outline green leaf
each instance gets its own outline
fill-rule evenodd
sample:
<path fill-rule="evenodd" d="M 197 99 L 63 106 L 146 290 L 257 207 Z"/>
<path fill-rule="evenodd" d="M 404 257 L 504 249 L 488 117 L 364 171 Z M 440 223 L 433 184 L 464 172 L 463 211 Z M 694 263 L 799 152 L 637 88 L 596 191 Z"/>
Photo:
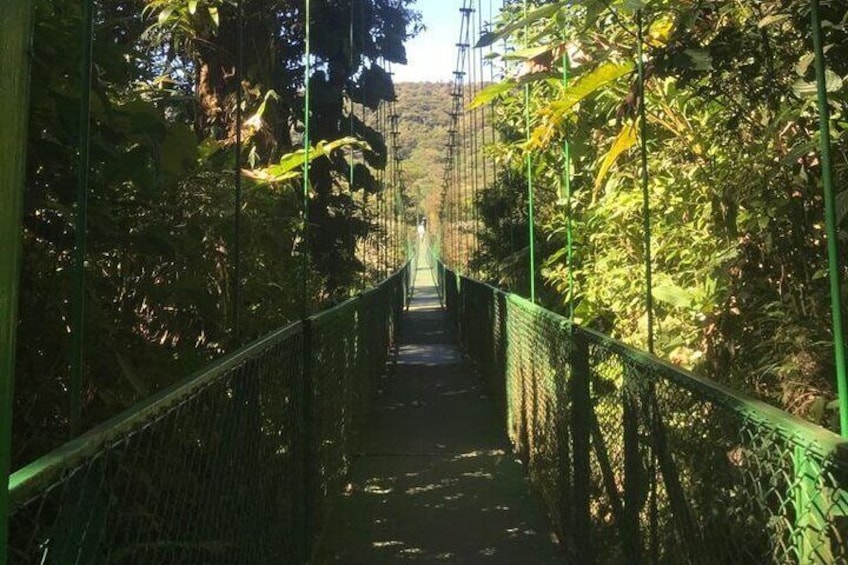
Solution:
<path fill-rule="evenodd" d="M 589 73 L 583 76 L 571 86 L 563 91 L 559 100 L 554 101 L 549 107 L 549 112 L 557 118 L 561 118 L 583 100 L 603 87 L 620 78 L 633 72 L 635 64 L 631 62 L 623 63 L 615 63 L 609 62 L 601 65 Z"/>
<path fill-rule="evenodd" d="M 198 4 L 198 0 L 190 0 L 188 3 L 188 10 L 191 15 L 194 15 L 196 12 Z"/>
<path fill-rule="evenodd" d="M 277 183 L 298 178 L 301 173 L 298 169 L 307 162 L 305 149 L 300 149 L 282 156 L 278 164 L 264 169 L 243 170 L 242 174 L 247 177 L 263 183 Z M 320 141 L 314 148 L 310 149 L 308 161 L 310 162 L 321 157 L 328 156 L 335 150 L 345 147 L 353 147 L 365 150 L 370 149 L 369 145 L 360 139 L 353 137 L 346 137 L 330 142 Z"/>
<path fill-rule="evenodd" d="M 168 20 L 175 10 L 175 7 L 167 7 L 161 11 L 158 16 L 158 25 L 164 25 Z"/>
<path fill-rule="evenodd" d="M 180 177 L 188 170 L 195 166 L 198 156 L 197 140 L 191 129 L 183 125 L 178 125 L 169 129 L 161 148 L 161 155 L 160 159 L 162 171 L 169 179 L 175 179 Z"/>
<path fill-rule="evenodd" d="M 758 28 L 763 28 L 786 20 L 790 18 L 790 14 L 772 14 L 761 19 L 758 24 Z"/>
<path fill-rule="evenodd" d="M 559 44 L 553 45 L 546 45 L 527 48 L 506 54 L 503 58 L 505 60 L 533 60 L 544 54 L 552 51 L 557 48 Z"/>
<path fill-rule="evenodd" d="M 835 197 L 836 207 L 837 224 L 842 224 L 842 223 L 848 215 L 848 189 L 840 191 Z"/>
<path fill-rule="evenodd" d="M 613 143 L 611 148 L 604 158 L 595 180 L 595 190 L 599 189 L 604 179 L 612 166 L 622 154 L 634 146 L 638 140 L 636 125 L 632 123 L 624 126 L 617 136 Z"/>
<path fill-rule="evenodd" d="M 815 58 L 815 53 L 807 53 L 801 57 L 798 62 L 795 66 L 796 73 L 800 76 L 805 76 L 810 65 L 814 62 Z"/>
<path fill-rule="evenodd" d="M 652 294 L 655 299 L 659 301 L 664 302 L 674 307 L 683 308 L 687 308 L 691 307 L 693 303 L 693 299 L 689 291 L 670 282 L 655 286 L 652 290 Z"/>
<path fill-rule="evenodd" d="M 210 7 L 209 6 L 208 11 L 209 14 L 216 26 L 220 26 L 218 7 Z"/>
<path fill-rule="evenodd" d="M 792 88 L 794 92 L 798 97 L 803 98 L 817 95 L 817 81 L 799 81 L 794 84 Z M 837 74 L 830 69 L 826 69 L 825 74 L 825 85 L 828 93 L 837 92 L 842 89 L 843 83 L 843 79 Z"/>
<path fill-rule="evenodd" d="M 467 109 L 471 110 L 485 105 L 491 102 L 499 96 L 513 89 L 518 83 L 513 79 L 507 79 L 507 80 L 489 85 L 479 92 L 468 106 Z"/>
<path fill-rule="evenodd" d="M 712 58 L 708 51 L 701 49 L 685 49 L 684 54 L 689 58 L 689 67 L 694 70 L 699 71 L 708 71 L 712 69 Z"/>
<path fill-rule="evenodd" d="M 527 16 L 523 17 L 508 25 L 493 32 L 488 32 L 483 34 L 475 46 L 475 48 L 487 47 L 499 40 L 507 37 L 516 31 L 534 23 L 542 19 L 547 19 L 569 3 L 567 2 L 558 2 L 542 6 L 528 12 Z"/>

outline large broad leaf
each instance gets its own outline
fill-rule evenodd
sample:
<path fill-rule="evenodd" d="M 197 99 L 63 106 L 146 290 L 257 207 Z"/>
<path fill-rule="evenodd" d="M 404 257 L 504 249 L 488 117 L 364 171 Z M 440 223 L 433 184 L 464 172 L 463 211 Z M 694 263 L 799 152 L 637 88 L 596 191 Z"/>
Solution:
<path fill-rule="evenodd" d="M 624 126 L 617 136 L 613 143 L 611 148 L 604 158 L 595 180 L 595 190 L 599 189 L 612 166 L 622 154 L 634 146 L 638 140 L 637 131 L 634 122 Z"/>
<path fill-rule="evenodd" d="M 518 85 L 518 82 L 513 79 L 507 79 L 507 80 L 489 85 L 479 92 L 468 106 L 469 110 L 477 108 L 488 104 L 494 100 L 499 96 L 511 90 Z"/>
<path fill-rule="evenodd" d="M 659 284 L 652 289 L 652 296 L 657 300 L 678 308 L 690 308 L 694 305 L 694 300 L 691 292 L 671 282 Z"/>
<path fill-rule="evenodd" d="M 800 98 L 816 96 L 818 85 L 816 81 L 808 82 L 802 80 L 795 83 L 792 88 L 795 94 Z M 826 69 L 825 74 L 825 86 L 828 93 L 836 92 L 842 89 L 843 85 L 843 79 L 836 73 L 830 69 Z"/>
<path fill-rule="evenodd" d="M 516 31 L 534 23 L 540 20 L 549 18 L 570 3 L 567 1 L 561 1 L 539 7 L 528 12 L 526 16 L 499 29 L 493 32 L 485 32 L 475 46 L 475 48 L 480 48 L 489 46 L 499 40 L 504 39 Z"/>
<path fill-rule="evenodd" d="M 601 89 L 605 86 L 621 77 L 634 71 L 634 63 L 605 63 L 584 75 L 570 86 L 562 89 L 560 97 L 543 110 L 540 123 L 532 135 L 532 145 L 540 147 L 547 145 L 569 115 L 578 104 Z"/>
<path fill-rule="evenodd" d="M 559 99 L 553 102 L 549 107 L 547 113 L 557 118 L 564 116 L 583 100 L 597 91 L 616 80 L 633 72 L 635 67 L 633 62 L 617 63 L 608 62 L 601 65 L 579 79 L 571 86 L 564 89 Z"/>
<path fill-rule="evenodd" d="M 246 169 L 242 171 L 243 175 L 258 182 L 267 183 L 279 183 L 297 178 L 303 173 L 299 170 L 307 161 L 307 155 L 303 148 L 283 156 L 277 164 L 264 169 Z M 322 141 L 309 150 L 308 161 L 311 162 L 318 158 L 330 155 L 333 151 L 346 147 L 351 147 L 365 150 L 369 149 L 368 144 L 354 137 L 346 137 L 330 142 Z"/>
<path fill-rule="evenodd" d="M 160 163 L 161 171 L 168 182 L 175 181 L 196 165 L 198 155 L 197 140 L 191 129 L 183 125 L 176 125 L 169 129 L 161 147 Z"/>

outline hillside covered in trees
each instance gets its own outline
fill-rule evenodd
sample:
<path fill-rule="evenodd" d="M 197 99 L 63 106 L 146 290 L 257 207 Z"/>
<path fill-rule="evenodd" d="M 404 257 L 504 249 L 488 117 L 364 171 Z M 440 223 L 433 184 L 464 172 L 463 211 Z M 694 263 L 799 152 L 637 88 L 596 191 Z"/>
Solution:
<path fill-rule="evenodd" d="M 428 199 L 437 197 L 442 181 L 443 161 L 445 157 L 445 148 L 450 122 L 451 99 L 450 94 L 452 86 L 448 83 L 411 82 L 395 84 L 398 97 L 396 108 L 401 117 L 400 136 L 408 194 L 418 202 L 422 203 L 421 207 L 425 209 L 438 203 Z"/>
<path fill-rule="evenodd" d="M 447 82 L 411 82 L 395 84 L 397 97 L 396 107 L 400 117 L 400 155 L 404 160 L 407 194 L 411 201 L 418 203 L 418 214 L 428 213 L 434 217 L 440 206 L 446 150 L 451 122 L 452 99 L 451 95 L 454 85 Z M 477 132 L 482 131 L 483 124 L 479 123 Z M 470 94 L 466 93 L 466 100 L 470 103 Z M 450 71 L 446 68 L 446 76 L 450 77 Z"/>

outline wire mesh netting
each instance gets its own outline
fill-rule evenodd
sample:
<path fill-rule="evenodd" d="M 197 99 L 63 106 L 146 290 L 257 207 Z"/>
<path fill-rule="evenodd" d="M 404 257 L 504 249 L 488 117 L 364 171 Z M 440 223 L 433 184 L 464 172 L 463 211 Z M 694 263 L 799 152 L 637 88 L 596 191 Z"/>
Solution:
<path fill-rule="evenodd" d="M 833 433 L 715 383 L 665 363 L 603 335 L 571 324 L 565 319 L 527 301 L 439 267 L 444 294 L 464 346 L 490 384 L 494 398 L 501 399 L 508 433 L 548 508 L 557 531 L 578 562 L 731 563 L 848 563 L 848 443 Z"/>
<path fill-rule="evenodd" d="M 409 289 L 408 266 L 380 286 L 327 311 L 284 328 L 235 353 L 15 473 L 11 479 L 10 562 L 24 564 L 175 563 L 186 564 L 287 563 L 307 561 L 333 495 L 339 491 L 348 468 L 356 430 L 366 416 L 376 377 L 383 371 Z"/>

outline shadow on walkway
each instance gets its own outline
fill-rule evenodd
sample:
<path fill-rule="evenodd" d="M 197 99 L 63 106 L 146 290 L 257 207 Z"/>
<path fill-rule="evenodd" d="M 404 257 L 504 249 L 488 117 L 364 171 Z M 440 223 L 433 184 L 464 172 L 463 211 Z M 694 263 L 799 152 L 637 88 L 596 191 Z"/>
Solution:
<path fill-rule="evenodd" d="M 353 468 L 349 486 L 336 502 L 333 518 L 325 534 L 317 563 L 380 563 L 410 561 L 485 563 L 552 563 L 564 561 L 564 556 L 551 536 L 548 521 L 525 476 L 524 469 L 511 453 L 495 407 L 486 394 L 484 383 L 462 359 L 427 266 L 422 264 L 415 274 L 415 292 L 409 311 L 403 315 L 397 364 L 382 381 Z"/>

